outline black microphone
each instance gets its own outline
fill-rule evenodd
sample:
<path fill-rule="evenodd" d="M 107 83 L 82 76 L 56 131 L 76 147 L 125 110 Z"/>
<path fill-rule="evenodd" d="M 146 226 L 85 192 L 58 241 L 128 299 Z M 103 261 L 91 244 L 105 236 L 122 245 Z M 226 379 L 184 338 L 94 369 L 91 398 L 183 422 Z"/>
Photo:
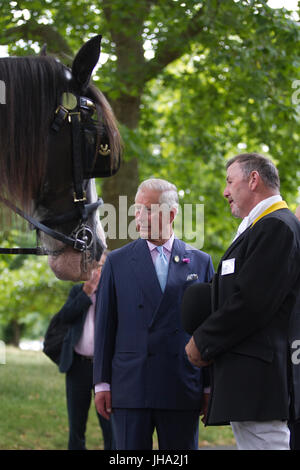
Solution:
<path fill-rule="evenodd" d="M 206 320 L 211 313 L 211 284 L 207 283 L 195 283 L 186 289 L 184 293 L 181 308 L 181 319 L 183 328 L 188 334 L 193 335 L 194 331 Z"/>

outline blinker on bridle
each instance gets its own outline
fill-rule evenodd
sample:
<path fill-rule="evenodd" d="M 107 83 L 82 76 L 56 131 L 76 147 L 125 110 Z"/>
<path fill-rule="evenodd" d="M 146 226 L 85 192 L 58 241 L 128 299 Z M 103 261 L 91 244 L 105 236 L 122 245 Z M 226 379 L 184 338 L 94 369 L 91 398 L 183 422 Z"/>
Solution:
<path fill-rule="evenodd" d="M 86 193 L 84 189 L 84 179 L 82 152 L 81 131 L 81 111 L 88 111 L 91 115 L 96 109 L 94 102 L 88 98 L 81 96 L 77 97 L 71 93 L 63 93 L 62 98 L 62 102 L 55 111 L 55 117 L 51 127 L 54 132 L 58 132 L 67 119 L 71 125 L 72 145 L 73 182 L 74 186 L 73 201 L 75 204 L 75 209 L 65 214 L 40 222 L 30 216 L 6 199 L 0 196 L 0 200 L 4 203 L 12 210 L 26 220 L 36 229 L 37 235 L 37 246 L 34 248 L 0 248 L 0 254 L 31 254 L 40 255 L 59 254 L 46 250 L 38 245 L 38 232 L 41 231 L 53 238 L 60 241 L 76 250 L 84 254 L 93 245 L 93 233 L 86 223 L 90 213 L 96 210 L 99 206 L 103 204 L 103 200 L 100 197 L 95 203 L 87 204 Z M 80 220 L 79 224 L 75 229 L 70 236 L 65 235 L 52 229 L 50 225 L 62 224 L 74 219 L 79 216 Z M 100 145 L 99 153 L 106 156 L 110 154 L 110 150 L 107 145 Z"/>

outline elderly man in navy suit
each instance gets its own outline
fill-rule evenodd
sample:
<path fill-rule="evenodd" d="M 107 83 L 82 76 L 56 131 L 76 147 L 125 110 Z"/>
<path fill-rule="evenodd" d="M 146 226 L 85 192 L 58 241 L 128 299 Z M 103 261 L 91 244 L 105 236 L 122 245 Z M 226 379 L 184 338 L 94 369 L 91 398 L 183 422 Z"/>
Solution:
<path fill-rule="evenodd" d="M 203 392 L 203 372 L 189 363 L 185 353 L 185 347 L 190 337 L 182 328 L 180 318 L 181 301 L 185 289 L 194 282 L 208 282 L 214 273 L 210 256 L 175 238 L 172 227 L 178 206 L 178 197 L 176 187 L 165 180 L 151 179 L 145 181 L 139 186 L 135 200 L 136 208 L 135 218 L 140 238 L 109 254 L 101 278 L 101 294 L 96 309 L 95 354 L 94 370 L 95 398 L 97 411 L 109 420 L 112 412 L 117 450 L 139 450 L 152 449 L 152 435 L 156 428 L 160 450 L 198 449 L 198 428 Z"/>

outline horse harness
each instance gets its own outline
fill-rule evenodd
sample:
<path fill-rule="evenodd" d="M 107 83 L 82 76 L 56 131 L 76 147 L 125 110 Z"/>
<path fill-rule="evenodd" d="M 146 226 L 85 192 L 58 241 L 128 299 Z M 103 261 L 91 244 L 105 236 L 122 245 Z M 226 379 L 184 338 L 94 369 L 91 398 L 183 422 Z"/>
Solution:
<path fill-rule="evenodd" d="M 59 132 L 66 119 L 71 125 L 72 147 L 73 181 L 74 186 L 73 201 L 75 204 L 75 208 L 65 214 L 56 216 L 40 222 L 20 209 L 7 199 L 0 196 L 0 201 L 31 224 L 32 228 L 36 230 L 37 247 L 31 248 L 0 248 L 0 254 L 14 254 L 57 255 L 65 249 L 57 251 L 49 251 L 38 245 L 39 231 L 41 231 L 53 238 L 60 241 L 66 245 L 71 247 L 75 250 L 83 253 L 86 259 L 87 250 L 92 246 L 94 237 L 92 231 L 87 224 L 88 215 L 104 203 L 100 197 L 95 203 L 87 204 L 86 193 L 84 189 L 84 179 L 92 178 L 96 176 L 110 176 L 107 169 L 100 171 L 98 163 L 98 171 L 93 169 L 84 167 L 84 159 L 88 156 L 84 154 L 89 152 L 89 161 L 95 162 L 94 155 L 91 155 L 95 149 L 95 145 L 97 131 L 95 127 L 88 130 L 90 138 L 92 132 L 93 136 L 92 146 L 82 141 L 86 136 L 84 127 L 81 122 L 81 111 L 87 111 L 91 114 L 96 108 L 94 102 L 89 98 L 74 95 L 70 93 L 64 93 L 62 98 L 63 104 L 59 105 L 55 112 L 55 117 L 51 127 L 54 132 Z M 52 229 L 51 225 L 68 222 L 77 218 L 79 214 L 80 222 L 69 236 Z M 100 146 L 99 154 L 108 158 L 110 153 L 108 141 Z M 70 100 L 72 104 L 67 104 Z"/>

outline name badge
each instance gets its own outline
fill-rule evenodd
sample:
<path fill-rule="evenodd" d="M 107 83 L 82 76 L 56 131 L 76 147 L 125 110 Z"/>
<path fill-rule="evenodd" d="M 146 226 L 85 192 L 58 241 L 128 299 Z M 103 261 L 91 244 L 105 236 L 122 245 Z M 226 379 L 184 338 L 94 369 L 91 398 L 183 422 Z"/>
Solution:
<path fill-rule="evenodd" d="M 221 275 L 226 275 L 231 274 L 235 272 L 235 258 L 230 259 L 222 261 Z"/>

